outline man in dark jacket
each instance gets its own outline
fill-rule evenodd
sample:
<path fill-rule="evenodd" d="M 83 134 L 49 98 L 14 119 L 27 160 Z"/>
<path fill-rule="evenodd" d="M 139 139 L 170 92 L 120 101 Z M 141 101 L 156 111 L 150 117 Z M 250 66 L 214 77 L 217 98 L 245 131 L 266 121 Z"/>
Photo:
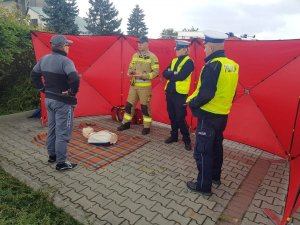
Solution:
<path fill-rule="evenodd" d="M 42 57 L 38 63 L 34 67 L 31 73 L 32 84 L 41 92 L 45 93 L 45 101 L 48 118 L 48 133 L 46 143 L 49 157 L 48 162 L 52 163 L 56 162 L 56 170 L 65 170 L 72 169 L 77 165 L 68 161 L 67 160 L 67 145 L 71 137 L 73 122 L 73 110 L 77 103 L 76 95 L 79 89 L 80 80 L 74 64 L 67 56 L 69 52 L 69 48 L 72 41 L 68 40 L 62 35 L 53 35 L 50 41 L 52 48 L 52 53 Z M 43 76 L 44 82 L 41 80 Z"/>
<path fill-rule="evenodd" d="M 198 122 L 196 134 L 196 144 L 194 154 L 198 170 L 198 176 L 196 182 L 191 181 L 187 182 L 187 186 L 190 190 L 198 192 L 205 195 L 211 195 L 212 184 L 221 185 L 221 170 L 223 162 L 223 132 L 226 127 L 228 115 L 230 111 L 235 94 L 238 81 L 238 77 L 239 65 L 225 56 L 224 49 L 224 40 L 227 36 L 223 33 L 212 31 L 205 32 L 204 49 L 206 55 L 205 64 L 202 70 L 196 90 L 187 100 L 194 116 L 198 117 Z"/>
<path fill-rule="evenodd" d="M 177 40 L 175 49 L 177 57 L 173 59 L 170 65 L 163 71 L 163 75 L 167 82 L 165 87 L 167 106 L 168 115 L 171 122 L 171 133 L 170 137 L 165 140 L 167 144 L 178 141 L 178 130 L 180 130 L 185 147 L 186 150 L 191 150 L 191 142 L 188 125 L 187 124 L 185 118 L 187 114 L 186 107 L 186 101 L 190 87 L 192 70 L 194 70 L 194 64 L 192 60 L 188 55 L 189 51 L 189 42 L 182 40 Z"/>

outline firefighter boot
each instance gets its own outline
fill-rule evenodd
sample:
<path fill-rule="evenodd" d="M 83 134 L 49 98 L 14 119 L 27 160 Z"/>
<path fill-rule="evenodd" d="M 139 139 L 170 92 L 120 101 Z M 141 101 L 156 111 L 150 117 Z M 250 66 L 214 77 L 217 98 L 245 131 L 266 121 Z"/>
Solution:
<path fill-rule="evenodd" d="M 128 122 L 123 124 L 117 128 L 118 131 L 122 131 L 125 130 L 130 129 L 130 122 Z"/>
<path fill-rule="evenodd" d="M 142 133 L 142 135 L 146 135 L 150 133 L 150 128 L 143 128 Z"/>

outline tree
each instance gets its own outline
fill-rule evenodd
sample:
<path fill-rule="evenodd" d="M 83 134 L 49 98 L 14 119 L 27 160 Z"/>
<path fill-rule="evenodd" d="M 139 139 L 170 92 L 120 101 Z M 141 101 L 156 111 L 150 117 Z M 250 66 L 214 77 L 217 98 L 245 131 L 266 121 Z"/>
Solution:
<path fill-rule="evenodd" d="M 0 115 L 3 114 L 11 113 L 35 108 L 38 104 L 39 98 L 38 94 L 30 83 L 29 74 L 35 62 L 34 53 L 30 33 L 32 27 L 28 26 L 30 21 L 29 17 L 22 15 L 21 11 L 16 9 L 12 10 L 8 10 L 0 5 L 0 82 Z"/>
<path fill-rule="evenodd" d="M 44 18 L 41 19 L 46 22 L 46 28 L 51 31 L 62 34 L 70 34 L 75 35 L 79 34 L 79 30 L 78 26 L 75 22 L 75 20 L 78 15 L 79 10 L 77 5 L 76 0 L 45 0 L 46 6 L 43 7 L 43 12 L 48 16 Z"/>
<path fill-rule="evenodd" d="M 168 39 L 172 39 L 177 38 L 178 34 L 178 32 L 177 32 L 172 28 L 166 28 L 168 29 L 163 29 L 163 30 L 160 35 L 162 37 L 160 38 Z"/>
<path fill-rule="evenodd" d="M 181 31 L 188 32 L 194 32 L 199 30 L 199 28 L 194 28 L 193 26 L 190 28 L 185 28 Z"/>
<path fill-rule="evenodd" d="M 120 26 L 122 19 L 117 19 L 117 17 L 119 12 L 115 8 L 112 2 L 111 4 L 109 0 L 88 0 L 91 5 L 91 6 L 87 15 L 89 17 L 85 19 L 87 23 L 86 29 L 92 34 L 97 35 L 108 35 L 119 34 L 121 33 Z"/>
<path fill-rule="evenodd" d="M 127 34 L 130 35 L 138 37 L 145 36 L 148 34 L 148 28 L 147 28 L 145 23 L 144 20 L 145 15 L 143 11 L 139 6 L 140 5 L 136 5 L 129 17 L 127 25 Z"/>

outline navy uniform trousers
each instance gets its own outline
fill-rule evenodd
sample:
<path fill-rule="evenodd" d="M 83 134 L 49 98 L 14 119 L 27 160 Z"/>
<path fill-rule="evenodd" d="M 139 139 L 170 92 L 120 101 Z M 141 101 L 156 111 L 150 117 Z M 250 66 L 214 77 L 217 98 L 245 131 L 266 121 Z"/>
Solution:
<path fill-rule="evenodd" d="M 190 138 L 189 129 L 187 124 L 185 118 L 187 114 L 187 106 L 186 101 L 187 95 L 181 94 L 174 92 L 168 93 L 170 92 L 166 92 L 167 108 L 168 113 L 170 121 L 171 121 L 171 136 L 173 140 L 178 140 L 178 129 L 180 129 L 180 131 L 183 137 L 182 139 L 185 143 L 189 143 L 191 142 Z"/>
<path fill-rule="evenodd" d="M 198 172 L 197 183 L 196 189 L 202 191 L 207 192 L 211 192 L 212 180 L 220 181 L 221 175 L 221 170 L 223 162 L 223 131 L 225 130 L 228 116 L 226 115 L 218 115 L 215 117 L 211 118 L 202 118 L 198 117 L 198 122 L 196 134 L 196 143 L 194 152 L 194 156 L 199 173 Z"/>

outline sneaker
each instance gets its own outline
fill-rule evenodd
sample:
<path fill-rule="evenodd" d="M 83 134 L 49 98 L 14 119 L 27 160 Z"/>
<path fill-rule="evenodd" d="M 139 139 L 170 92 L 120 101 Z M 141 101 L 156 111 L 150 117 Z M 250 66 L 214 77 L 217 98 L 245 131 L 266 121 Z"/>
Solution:
<path fill-rule="evenodd" d="M 191 151 L 192 149 L 191 143 L 185 143 L 185 148 L 187 151 Z"/>
<path fill-rule="evenodd" d="M 150 128 L 143 128 L 142 133 L 142 135 L 146 135 L 150 133 Z"/>
<path fill-rule="evenodd" d="M 69 170 L 74 168 L 78 165 L 77 164 L 69 162 L 70 161 L 66 161 L 63 163 L 58 163 L 56 166 L 56 170 L 62 171 L 67 170 Z"/>
<path fill-rule="evenodd" d="M 189 181 L 187 183 L 188 190 L 189 189 L 194 192 L 196 192 L 202 195 L 207 196 L 211 196 L 212 194 L 212 192 L 200 191 L 202 190 L 197 189 L 197 182 Z"/>
<path fill-rule="evenodd" d="M 52 156 L 49 156 L 48 161 L 48 163 L 52 163 L 56 162 L 56 155 Z"/>
<path fill-rule="evenodd" d="M 167 145 L 168 144 L 175 142 L 178 142 L 178 139 L 176 139 L 171 136 L 164 141 Z"/>
<path fill-rule="evenodd" d="M 128 123 L 123 124 L 117 128 L 118 131 L 122 131 L 125 130 L 130 129 L 130 122 L 126 122 Z"/>

